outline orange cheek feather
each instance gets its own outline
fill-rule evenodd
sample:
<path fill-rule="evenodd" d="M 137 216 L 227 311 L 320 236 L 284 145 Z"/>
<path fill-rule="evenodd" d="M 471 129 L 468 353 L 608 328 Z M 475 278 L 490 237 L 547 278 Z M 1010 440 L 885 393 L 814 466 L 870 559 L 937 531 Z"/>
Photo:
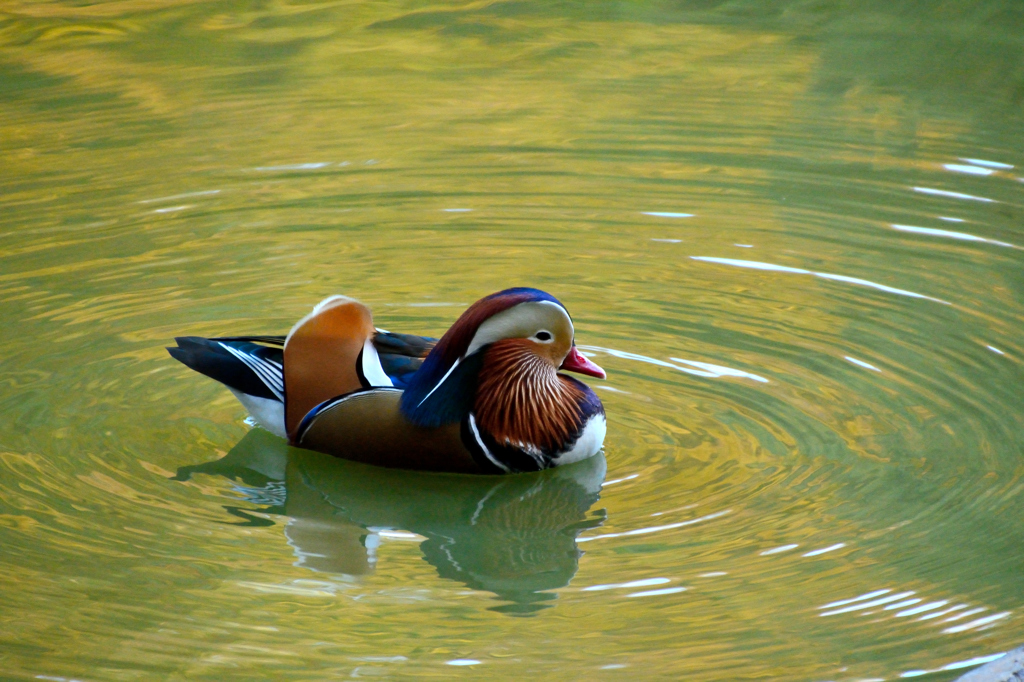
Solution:
<path fill-rule="evenodd" d="M 511 339 L 494 343 L 487 352 L 481 369 L 474 410 L 477 422 L 499 442 L 548 450 L 557 450 L 567 441 L 578 425 L 581 413 L 579 404 L 582 394 L 574 385 L 558 376 L 554 358 L 544 357 L 552 352 L 551 344 L 540 344 L 524 339 Z"/>

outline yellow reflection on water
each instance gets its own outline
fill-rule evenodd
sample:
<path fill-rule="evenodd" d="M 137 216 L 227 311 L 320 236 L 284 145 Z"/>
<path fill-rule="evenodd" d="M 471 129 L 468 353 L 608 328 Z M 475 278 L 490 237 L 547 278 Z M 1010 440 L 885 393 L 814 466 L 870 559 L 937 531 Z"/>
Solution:
<path fill-rule="evenodd" d="M 27 678 L 295 679 L 358 676 L 566 679 L 628 674 L 644 679 L 863 679 L 945 667 L 1018 644 L 1021 308 L 1019 299 L 1020 185 L 1012 168 L 984 175 L 948 169 L 977 158 L 1020 168 L 1013 60 L 1022 50 L 1011 3 L 906 17 L 883 6 L 785 3 L 750 10 L 634 2 L 612 7 L 501 3 L 158 3 L 8 2 L 0 26 L 1 321 L 0 540 L 3 670 Z M 504 481 L 449 481 L 367 469 L 261 445 L 230 394 L 171 363 L 162 347 L 176 334 L 282 333 L 324 295 L 343 292 L 368 302 L 385 328 L 438 335 L 480 295 L 519 284 L 548 288 L 573 312 L 580 344 L 602 354 L 609 381 L 595 383 L 609 411 L 608 472 L 585 469 Z"/>

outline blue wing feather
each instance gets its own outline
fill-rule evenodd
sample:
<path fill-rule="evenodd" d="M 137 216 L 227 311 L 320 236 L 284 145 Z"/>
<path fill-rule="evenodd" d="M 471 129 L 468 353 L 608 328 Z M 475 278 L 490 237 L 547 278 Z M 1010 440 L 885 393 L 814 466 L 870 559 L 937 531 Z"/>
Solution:
<path fill-rule="evenodd" d="M 397 388 L 406 389 L 409 380 L 421 367 L 425 358 L 436 343 L 437 339 L 413 335 L 378 331 L 373 340 L 383 370 L 392 381 L 393 385 Z"/>

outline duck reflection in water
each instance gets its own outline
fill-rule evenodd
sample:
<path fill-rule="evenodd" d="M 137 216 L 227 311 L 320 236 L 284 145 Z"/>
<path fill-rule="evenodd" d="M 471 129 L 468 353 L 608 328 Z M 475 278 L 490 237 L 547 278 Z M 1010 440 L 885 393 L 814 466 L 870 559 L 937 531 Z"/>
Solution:
<path fill-rule="evenodd" d="M 178 469 L 176 480 L 186 480 L 196 473 L 219 475 L 242 482 L 251 502 L 268 505 L 258 511 L 288 515 L 285 533 L 301 565 L 314 571 L 358 576 L 373 573 L 381 530 L 406 530 L 427 538 L 419 545 L 425 560 L 435 567 L 441 577 L 458 581 L 474 589 L 488 591 L 511 603 L 493 608 L 506 613 L 528 613 L 544 608 L 557 596 L 547 591 L 566 586 L 575 575 L 581 553 L 576 544 L 577 535 L 604 522 L 604 510 L 587 513 L 598 499 L 607 468 L 603 454 L 572 464 L 535 473 L 493 477 L 453 474 L 435 474 L 375 467 L 289 447 L 268 432 L 254 428 L 223 459 Z M 233 506 L 227 509 L 252 524 L 270 523 Z"/>

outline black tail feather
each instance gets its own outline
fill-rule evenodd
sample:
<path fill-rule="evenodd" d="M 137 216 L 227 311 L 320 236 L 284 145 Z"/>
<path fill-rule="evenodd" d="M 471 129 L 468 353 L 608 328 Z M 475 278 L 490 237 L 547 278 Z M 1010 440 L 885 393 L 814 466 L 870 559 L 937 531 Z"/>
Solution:
<path fill-rule="evenodd" d="M 243 393 L 262 398 L 279 399 L 264 381 L 245 363 L 222 346 L 215 340 L 198 337 L 176 337 L 177 347 L 168 347 L 167 350 L 172 357 L 194 370 Z"/>
<path fill-rule="evenodd" d="M 285 335 L 255 335 L 251 336 L 239 336 L 217 337 L 208 339 L 212 341 L 235 341 L 248 342 L 270 346 L 279 347 L 283 347 L 286 339 Z"/>

